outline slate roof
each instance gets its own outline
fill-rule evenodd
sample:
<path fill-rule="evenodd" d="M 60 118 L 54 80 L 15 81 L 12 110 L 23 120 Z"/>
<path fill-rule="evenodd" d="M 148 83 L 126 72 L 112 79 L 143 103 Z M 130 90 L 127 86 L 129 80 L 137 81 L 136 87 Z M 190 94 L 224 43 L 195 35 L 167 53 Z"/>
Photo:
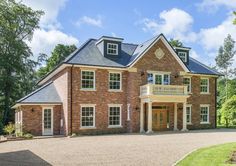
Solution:
<path fill-rule="evenodd" d="M 128 67 L 140 56 L 141 56 L 144 51 L 158 38 L 162 35 L 165 39 L 166 39 L 163 34 L 161 34 L 141 44 L 136 44 L 122 43 L 121 48 L 121 52 L 117 58 L 112 58 L 104 57 L 96 45 L 97 40 L 95 39 L 91 39 L 89 40 L 67 58 L 65 59 L 63 63 L 70 64 L 88 65 L 95 66 L 114 67 L 118 67 L 123 68 Z M 217 75 L 222 75 L 222 74 L 201 63 L 198 61 L 190 57 L 189 64 L 186 64 L 186 66 L 189 70 L 192 73 L 196 74 Z"/>
<path fill-rule="evenodd" d="M 34 91 L 21 99 L 16 102 L 19 103 L 23 103 L 21 104 L 28 103 L 62 103 L 60 98 L 55 87 L 53 82 L 50 82 L 48 83 Z"/>

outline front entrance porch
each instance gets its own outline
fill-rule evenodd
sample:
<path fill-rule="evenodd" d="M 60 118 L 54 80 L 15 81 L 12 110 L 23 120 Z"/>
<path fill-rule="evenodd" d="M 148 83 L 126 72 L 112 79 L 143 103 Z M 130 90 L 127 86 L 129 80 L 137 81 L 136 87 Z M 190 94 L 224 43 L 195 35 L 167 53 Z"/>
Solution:
<path fill-rule="evenodd" d="M 142 86 L 140 90 L 141 97 L 140 114 L 140 132 L 153 133 L 153 131 L 159 131 L 172 130 L 176 131 L 180 129 L 182 131 L 187 131 L 186 112 L 187 99 L 189 96 L 186 89 L 187 87 L 183 86 L 163 85 L 153 85 L 147 84 L 149 85 Z"/>

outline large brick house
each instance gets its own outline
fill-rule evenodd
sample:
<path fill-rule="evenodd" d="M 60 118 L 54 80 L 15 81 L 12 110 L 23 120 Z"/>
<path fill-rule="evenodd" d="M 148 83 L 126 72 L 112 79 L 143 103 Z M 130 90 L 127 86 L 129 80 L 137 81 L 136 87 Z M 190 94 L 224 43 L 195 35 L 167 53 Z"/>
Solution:
<path fill-rule="evenodd" d="M 141 132 L 152 133 L 153 131 L 174 130 L 180 130 L 185 131 L 189 129 L 216 128 L 216 83 L 220 73 L 217 72 L 189 56 L 190 48 L 186 47 L 179 47 L 173 48 L 168 42 L 162 33 L 161 34 L 141 44 L 134 44 L 124 43 L 122 38 L 104 36 L 99 39 L 90 39 L 86 42 L 77 50 L 66 58 L 60 65 L 42 79 L 37 84 L 41 87 L 18 101 L 15 106 L 15 122 L 17 126 L 17 131 L 29 132 L 35 135 L 49 135 L 58 134 L 69 135 L 73 133 L 87 134 L 126 132 Z"/>

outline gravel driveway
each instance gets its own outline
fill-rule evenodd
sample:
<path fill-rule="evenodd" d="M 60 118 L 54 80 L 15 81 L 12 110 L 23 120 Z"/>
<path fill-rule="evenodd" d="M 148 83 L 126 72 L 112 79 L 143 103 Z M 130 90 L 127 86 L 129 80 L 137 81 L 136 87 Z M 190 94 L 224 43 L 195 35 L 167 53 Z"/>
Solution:
<path fill-rule="evenodd" d="M 6 142 L 0 144 L 0 165 L 161 165 L 163 166 L 172 164 L 194 149 L 206 146 L 230 142 L 236 142 L 236 130 L 232 129 L 217 129 L 213 130 L 205 130 L 191 131 L 186 133 L 176 132 L 165 132 L 157 134 L 149 135 L 132 134 L 118 135 L 92 136 L 87 136 L 72 138 L 57 138 L 39 139 L 23 141 Z"/>

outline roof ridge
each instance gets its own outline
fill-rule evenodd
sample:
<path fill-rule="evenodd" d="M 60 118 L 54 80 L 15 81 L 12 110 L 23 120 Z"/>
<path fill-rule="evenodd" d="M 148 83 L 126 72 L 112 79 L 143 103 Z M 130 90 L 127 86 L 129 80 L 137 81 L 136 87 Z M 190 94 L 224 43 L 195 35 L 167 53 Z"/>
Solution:
<path fill-rule="evenodd" d="M 15 103 L 18 103 L 28 98 L 41 90 L 53 83 L 53 81 L 49 81 L 49 82 L 38 88 L 30 93 L 24 97 L 16 101 L 18 102 Z"/>

